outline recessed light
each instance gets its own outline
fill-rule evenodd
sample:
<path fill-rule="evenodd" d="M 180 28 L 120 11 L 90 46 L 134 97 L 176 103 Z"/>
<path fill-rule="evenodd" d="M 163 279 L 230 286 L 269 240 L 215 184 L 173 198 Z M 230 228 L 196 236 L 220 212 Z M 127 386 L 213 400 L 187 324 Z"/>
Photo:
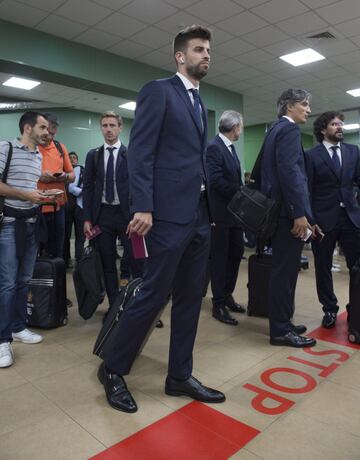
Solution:
<path fill-rule="evenodd" d="M 39 85 L 40 85 L 40 82 L 32 80 L 24 79 L 16 77 L 11 77 L 11 78 L 4 82 L 3 85 L 6 86 L 22 89 L 26 90 L 30 90 Z"/>
<path fill-rule="evenodd" d="M 359 129 L 360 125 L 357 123 L 353 123 L 355 124 L 347 124 L 343 125 L 343 129 L 348 130 L 352 130 Z"/>
<path fill-rule="evenodd" d="M 279 58 L 285 61 L 296 67 L 306 64 L 318 61 L 325 59 L 326 58 L 316 51 L 310 48 L 302 50 L 296 52 L 281 56 Z"/>
<path fill-rule="evenodd" d="M 121 108 L 133 111 L 136 109 L 136 102 L 132 101 L 119 105 L 119 108 Z"/>
<path fill-rule="evenodd" d="M 15 103 L 0 103 L 0 108 L 1 110 L 6 109 L 15 109 L 17 108 L 17 104 Z"/>
<path fill-rule="evenodd" d="M 354 97 L 359 97 L 360 95 L 360 88 L 356 88 L 358 89 L 349 90 L 345 92 L 347 93 Z"/>

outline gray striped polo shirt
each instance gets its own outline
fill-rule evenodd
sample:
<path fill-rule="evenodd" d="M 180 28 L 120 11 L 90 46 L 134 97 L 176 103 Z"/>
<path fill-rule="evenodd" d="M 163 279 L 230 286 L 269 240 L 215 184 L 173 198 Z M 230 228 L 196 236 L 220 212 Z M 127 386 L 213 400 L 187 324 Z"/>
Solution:
<path fill-rule="evenodd" d="M 41 175 L 41 169 L 42 157 L 40 153 L 37 149 L 33 151 L 29 150 L 28 147 L 21 143 L 16 137 L 12 142 L 13 148 L 13 152 L 8 173 L 6 184 L 11 187 L 24 190 L 31 191 L 37 189 L 37 183 Z M 11 198 L 5 198 L 5 205 L 17 209 L 29 209 L 37 205 L 29 201 L 25 201 Z M 0 175 L 4 171 L 9 149 L 9 143 L 6 141 L 0 141 Z M 13 221 L 13 218 L 7 217 L 4 221 Z"/>

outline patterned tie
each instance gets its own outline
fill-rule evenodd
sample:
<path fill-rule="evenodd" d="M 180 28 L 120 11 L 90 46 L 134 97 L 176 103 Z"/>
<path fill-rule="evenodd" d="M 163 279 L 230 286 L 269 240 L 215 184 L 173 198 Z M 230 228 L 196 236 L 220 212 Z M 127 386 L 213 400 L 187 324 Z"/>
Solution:
<path fill-rule="evenodd" d="M 194 101 L 194 110 L 196 119 L 198 124 L 201 129 L 201 132 L 203 132 L 203 124 L 201 114 L 201 109 L 199 92 L 197 89 L 193 88 L 189 90 L 192 92 L 192 93 Z"/>
<path fill-rule="evenodd" d="M 332 159 L 334 166 L 336 172 L 339 177 L 341 174 L 341 166 L 340 161 L 338 156 L 337 151 L 339 147 L 337 146 L 333 146 L 329 148 L 333 151 Z"/>
<path fill-rule="evenodd" d="M 107 203 L 110 204 L 114 201 L 114 157 L 113 152 L 115 149 L 115 147 L 106 147 L 109 152 L 109 156 L 107 164 L 106 175 L 105 194 L 105 198 Z"/>

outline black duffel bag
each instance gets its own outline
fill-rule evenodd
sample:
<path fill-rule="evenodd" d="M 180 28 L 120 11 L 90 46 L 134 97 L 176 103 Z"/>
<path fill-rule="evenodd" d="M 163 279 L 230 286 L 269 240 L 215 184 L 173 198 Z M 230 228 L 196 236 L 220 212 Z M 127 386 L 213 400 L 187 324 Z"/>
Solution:
<path fill-rule="evenodd" d="M 103 268 L 100 255 L 94 245 L 90 245 L 86 247 L 85 246 L 83 255 L 76 267 L 73 273 L 73 279 L 78 305 L 78 310 L 81 317 L 86 320 L 92 317 L 99 304 L 101 304 L 105 297 L 105 286 Z"/>
<path fill-rule="evenodd" d="M 264 152 L 265 140 L 261 149 L 254 166 L 251 175 L 250 182 L 235 193 L 227 207 L 230 213 L 235 217 L 237 221 L 243 229 L 252 233 L 257 237 L 257 239 L 263 242 L 267 240 L 274 234 L 277 227 L 281 205 L 281 201 L 270 198 L 261 192 L 261 163 Z M 272 129 L 271 127 L 267 134 L 268 135 Z"/>

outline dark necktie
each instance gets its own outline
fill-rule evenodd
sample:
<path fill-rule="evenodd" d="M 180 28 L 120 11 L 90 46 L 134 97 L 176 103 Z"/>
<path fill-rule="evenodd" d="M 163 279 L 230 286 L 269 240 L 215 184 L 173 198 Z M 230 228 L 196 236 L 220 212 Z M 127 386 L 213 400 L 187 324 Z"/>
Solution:
<path fill-rule="evenodd" d="M 105 195 L 106 202 L 110 204 L 114 201 L 114 157 L 113 152 L 115 149 L 115 147 L 107 147 L 108 152 L 109 150 L 109 155 L 107 165 L 106 174 Z"/>
<path fill-rule="evenodd" d="M 339 177 L 341 174 L 341 166 L 340 161 L 338 156 L 337 151 L 339 147 L 337 146 L 333 146 L 329 148 L 333 151 L 332 159 L 334 166 L 336 172 Z"/>
<path fill-rule="evenodd" d="M 203 130 L 203 124 L 201 114 L 201 109 L 199 93 L 197 89 L 193 88 L 189 90 L 192 92 L 192 93 L 194 101 L 194 109 L 196 120 L 198 124 L 201 129 L 201 133 Z"/>
<path fill-rule="evenodd" d="M 240 171 L 240 162 L 236 153 L 235 146 L 232 144 L 231 143 L 230 147 L 232 155 L 233 158 L 236 164 L 236 165 Z"/>

